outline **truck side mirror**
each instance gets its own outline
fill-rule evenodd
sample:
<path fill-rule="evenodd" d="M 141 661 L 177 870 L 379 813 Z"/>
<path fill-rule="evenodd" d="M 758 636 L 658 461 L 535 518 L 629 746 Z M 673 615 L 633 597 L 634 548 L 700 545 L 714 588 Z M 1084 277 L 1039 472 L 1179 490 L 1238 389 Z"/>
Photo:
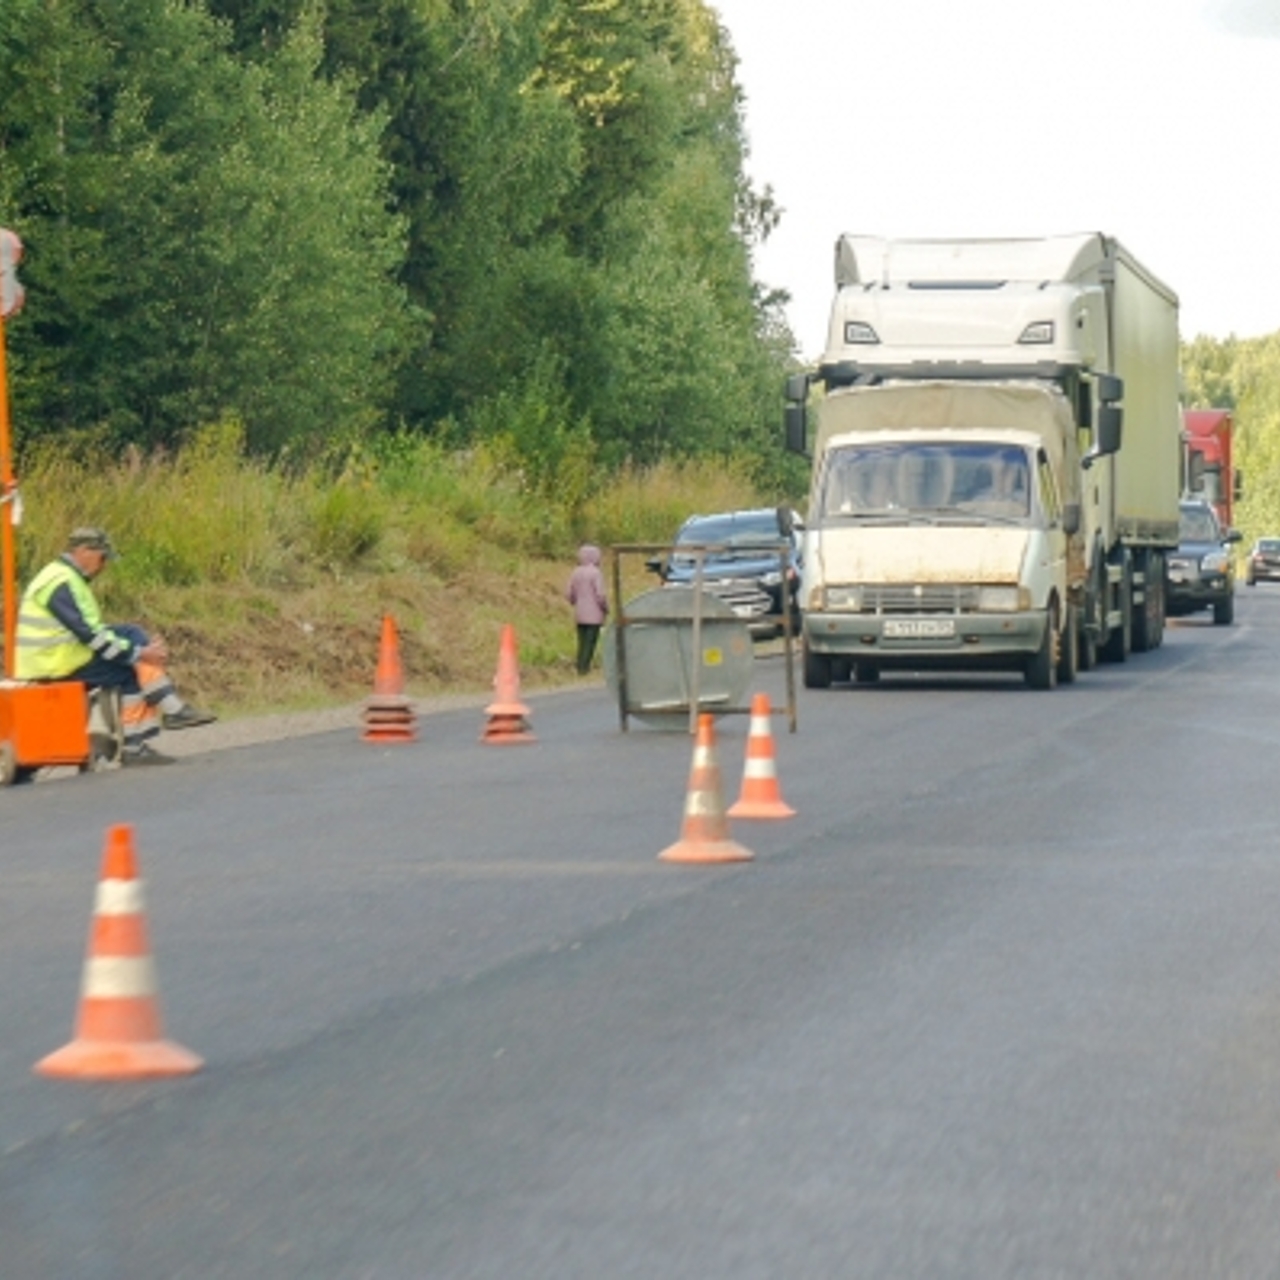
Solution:
<path fill-rule="evenodd" d="M 802 404 L 808 399 L 809 383 L 809 376 L 804 373 L 788 375 L 785 384 L 785 399 L 790 402 L 797 402 Z"/>
<path fill-rule="evenodd" d="M 1203 454 L 1193 451 L 1189 455 L 1188 464 L 1187 489 L 1189 493 L 1199 493 L 1203 491 L 1204 485 L 1205 464 Z"/>
<path fill-rule="evenodd" d="M 785 411 L 785 443 L 788 451 L 804 455 L 807 450 L 807 414 L 804 402 L 788 402 Z"/>
<path fill-rule="evenodd" d="M 1238 501 L 1242 500 L 1244 495 L 1242 471 L 1238 468 L 1234 470 L 1233 479 L 1233 500 Z"/>
<path fill-rule="evenodd" d="M 1063 505 L 1062 520 L 1062 526 L 1064 531 L 1068 536 L 1072 536 L 1079 532 L 1081 525 L 1081 509 L 1079 503 L 1069 503 Z"/>
<path fill-rule="evenodd" d="M 790 508 L 785 505 L 779 505 L 776 510 L 777 527 L 782 538 L 789 538 L 793 530 L 793 514 Z"/>
<path fill-rule="evenodd" d="M 1113 405 L 1117 403 L 1123 398 L 1124 390 L 1123 379 L 1113 375 L 1105 374 L 1097 374 L 1098 399 L 1102 405 Z"/>
<path fill-rule="evenodd" d="M 1094 452 L 1098 455 L 1107 455 L 1117 453 L 1121 447 L 1122 433 L 1123 411 L 1110 402 L 1099 407 Z"/>
<path fill-rule="evenodd" d="M 1239 530 L 1233 527 L 1228 529 L 1224 536 L 1224 542 L 1229 544 L 1232 543 L 1240 543 L 1243 539 L 1243 535 Z"/>

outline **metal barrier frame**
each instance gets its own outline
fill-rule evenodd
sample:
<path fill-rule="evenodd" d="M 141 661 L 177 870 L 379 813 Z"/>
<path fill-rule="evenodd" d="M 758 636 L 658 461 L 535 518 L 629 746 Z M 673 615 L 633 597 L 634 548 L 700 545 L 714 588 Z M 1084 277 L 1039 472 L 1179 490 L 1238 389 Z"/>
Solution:
<path fill-rule="evenodd" d="M 613 626 L 617 675 L 620 730 L 627 733 L 629 716 L 639 714 L 629 699 L 625 637 L 628 626 L 639 623 L 646 625 L 683 625 L 689 620 L 681 618 L 658 618 L 628 619 L 622 604 L 622 560 L 629 555 L 670 555 L 678 549 L 674 544 L 616 544 L 609 547 L 612 589 L 616 612 Z M 750 543 L 736 543 L 733 550 L 777 551 L 781 578 L 783 643 L 786 680 L 786 711 L 790 733 L 797 732 L 797 718 L 793 611 L 796 594 L 788 575 L 791 546 L 787 541 Z M 706 555 L 729 550 L 728 543 L 695 544 L 681 543 L 678 548 L 680 555 L 691 555 L 695 559 L 693 583 L 692 650 L 695 656 L 701 655 L 703 572 Z M 690 682 L 689 733 L 695 734 L 700 707 L 700 660 L 691 664 Z M 750 706 L 717 708 L 716 715 L 750 714 Z"/>

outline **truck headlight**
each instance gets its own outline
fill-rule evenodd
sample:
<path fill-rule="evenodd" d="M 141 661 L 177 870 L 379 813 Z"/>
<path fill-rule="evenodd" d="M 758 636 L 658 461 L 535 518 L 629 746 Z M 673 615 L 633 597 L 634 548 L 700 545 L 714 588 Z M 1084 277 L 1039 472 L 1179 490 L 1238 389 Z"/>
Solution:
<path fill-rule="evenodd" d="M 1228 554 L 1224 551 L 1206 553 L 1201 562 L 1201 569 L 1202 573 L 1208 574 L 1225 572 L 1228 564 Z"/>
<path fill-rule="evenodd" d="M 984 612 L 1014 612 L 1026 610 L 1029 606 L 1029 594 L 1025 588 L 1017 586 L 981 586 L 978 591 L 978 610 Z"/>
<path fill-rule="evenodd" d="M 863 600 L 863 590 L 861 586 L 830 586 L 825 589 L 823 605 L 826 610 L 852 612 L 861 612 Z"/>
<path fill-rule="evenodd" d="M 776 587 L 780 585 L 783 577 L 779 571 L 774 571 L 762 575 L 760 579 L 761 584 L 767 587 Z"/>
<path fill-rule="evenodd" d="M 1028 323 L 1018 340 L 1019 344 L 1030 345 L 1049 344 L 1054 341 L 1055 328 L 1053 320 Z"/>
<path fill-rule="evenodd" d="M 860 321 L 847 321 L 844 327 L 845 343 L 852 345 L 878 345 L 880 341 L 876 332 L 870 324 Z"/>

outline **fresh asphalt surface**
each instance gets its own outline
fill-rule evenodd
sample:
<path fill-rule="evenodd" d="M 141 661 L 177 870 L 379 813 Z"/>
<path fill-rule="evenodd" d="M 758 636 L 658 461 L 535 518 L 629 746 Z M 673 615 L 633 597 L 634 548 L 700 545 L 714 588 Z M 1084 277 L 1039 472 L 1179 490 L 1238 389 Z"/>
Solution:
<path fill-rule="evenodd" d="M 692 753 L 688 736 L 634 726 L 626 735 L 599 687 L 531 700 L 534 745 L 482 747 L 478 708 L 422 717 L 414 745 L 370 747 L 351 729 L 189 758 L 173 768 L 57 781 L 0 793 L 0 1276 L 5 1280 L 317 1280 L 936 1277 L 1274 1277 L 1280 1262 L 1280 588 L 1240 589 L 1236 626 L 1214 628 L 1206 615 L 1170 626 L 1164 647 L 1042 695 L 1011 679 L 887 677 L 880 686 L 801 694 L 797 734 L 774 718 L 779 778 L 795 819 L 732 826 L 755 862 L 709 870 L 656 860 L 679 833 Z M 74 1084 L 35 1077 L 31 1064 L 69 1039 L 104 832 L 114 822 L 134 823 L 167 1034 L 207 1060 L 201 1075 L 160 1084 Z M 718 753 L 727 804 L 738 795 L 747 724 L 721 720 Z M 782 663 L 759 663 L 759 686 L 781 699 Z"/>

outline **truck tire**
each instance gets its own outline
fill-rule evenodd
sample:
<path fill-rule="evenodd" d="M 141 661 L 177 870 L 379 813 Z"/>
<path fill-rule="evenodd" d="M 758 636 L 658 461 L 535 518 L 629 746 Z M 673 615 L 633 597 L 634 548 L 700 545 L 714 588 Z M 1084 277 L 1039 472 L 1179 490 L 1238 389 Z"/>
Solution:
<path fill-rule="evenodd" d="M 1215 625 L 1231 625 L 1234 620 L 1234 595 L 1229 595 L 1223 600 L 1216 602 L 1213 607 L 1213 619 Z"/>
<path fill-rule="evenodd" d="M 1057 623 L 1056 608 L 1050 608 L 1043 640 L 1039 649 L 1026 660 L 1025 673 L 1026 682 L 1033 690 L 1051 690 L 1056 687 L 1058 676 L 1058 666 L 1061 635 Z"/>
<path fill-rule="evenodd" d="M 1140 554 L 1144 585 L 1144 598 L 1142 606 L 1133 610 L 1132 638 L 1132 648 L 1134 652 L 1144 652 L 1158 648 L 1162 642 L 1165 603 L 1164 588 L 1164 561 L 1160 552 L 1148 551 Z"/>
<path fill-rule="evenodd" d="M 1067 604 L 1067 621 L 1061 632 L 1057 670 L 1059 684 L 1070 684 L 1075 682 L 1079 668 L 1079 651 L 1080 629 L 1076 606 Z"/>
<path fill-rule="evenodd" d="M 828 689 L 832 682 L 831 660 L 828 656 L 813 653 L 806 643 L 803 648 L 803 684 L 806 689 Z"/>
<path fill-rule="evenodd" d="M 1132 649 L 1132 597 L 1130 555 L 1126 548 L 1124 555 L 1118 606 L 1121 621 L 1119 626 L 1110 634 L 1101 649 L 1101 657 L 1106 661 L 1120 663 L 1126 661 Z"/>

